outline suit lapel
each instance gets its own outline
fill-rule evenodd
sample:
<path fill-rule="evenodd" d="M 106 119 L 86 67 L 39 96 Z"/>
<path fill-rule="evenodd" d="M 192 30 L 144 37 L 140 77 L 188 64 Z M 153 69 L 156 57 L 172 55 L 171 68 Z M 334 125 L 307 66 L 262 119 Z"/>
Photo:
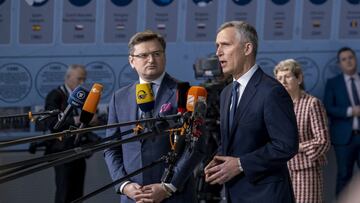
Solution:
<path fill-rule="evenodd" d="M 246 109 L 246 108 L 251 100 L 252 100 L 257 90 L 256 86 L 257 86 L 260 81 L 263 74 L 262 70 L 259 67 L 251 78 L 246 86 L 244 91 L 241 97 L 240 102 L 237 108 L 233 123 L 232 128 L 230 132 L 231 137 L 233 136 L 235 128 L 236 128 Z"/>
<path fill-rule="evenodd" d="M 225 96 L 224 106 L 225 112 L 225 117 L 224 117 L 225 119 L 226 129 L 230 129 L 228 128 L 229 126 L 229 115 L 230 111 L 231 95 L 231 85 L 226 89 Z M 228 130 L 227 134 L 230 133 L 230 130 Z"/>
<path fill-rule="evenodd" d="M 136 84 L 140 83 L 138 82 L 136 83 L 135 83 L 131 86 L 130 87 L 128 93 L 129 91 L 129 95 L 127 99 L 128 99 L 127 104 L 131 105 L 130 106 L 124 105 L 124 108 L 126 108 L 126 111 L 129 112 L 129 121 L 132 121 L 137 119 L 138 118 L 137 113 L 138 115 L 138 107 L 136 101 Z"/>
<path fill-rule="evenodd" d="M 223 146 L 223 152 L 222 152 L 225 156 L 225 151 L 227 148 L 230 136 L 229 121 L 230 106 L 231 98 L 231 85 L 228 85 L 224 91 L 225 91 L 224 97 L 223 111 L 221 112 L 225 112 L 224 119 L 222 119 L 223 121 L 222 126 L 225 126 L 221 129 L 224 129 L 222 133 L 224 135 L 222 136 L 221 137 L 221 142 Z"/>
<path fill-rule="evenodd" d="M 172 84 L 170 76 L 167 74 L 166 73 L 161 84 L 158 91 L 155 101 L 154 114 L 153 116 L 157 116 L 159 114 L 161 106 L 164 104 L 169 102 L 169 101 L 172 97 L 174 93 L 173 88 L 175 88 L 175 86 L 176 85 Z"/>

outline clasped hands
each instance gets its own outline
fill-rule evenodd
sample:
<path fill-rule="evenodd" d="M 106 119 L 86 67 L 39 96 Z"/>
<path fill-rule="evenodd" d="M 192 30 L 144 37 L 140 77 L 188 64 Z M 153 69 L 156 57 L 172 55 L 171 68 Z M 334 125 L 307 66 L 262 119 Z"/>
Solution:
<path fill-rule="evenodd" d="M 235 157 L 225 156 L 214 156 L 214 157 L 210 162 L 205 168 L 204 170 L 205 174 L 205 181 L 211 184 L 211 185 L 216 184 L 223 184 L 231 179 L 241 173 L 239 163 L 239 158 Z"/>
<path fill-rule="evenodd" d="M 129 183 L 124 187 L 123 192 L 125 195 L 132 199 L 137 203 L 148 203 L 146 202 L 154 203 L 159 203 L 165 199 L 169 197 L 167 192 L 165 190 L 161 185 L 161 183 L 159 183 L 143 186 L 138 185 L 140 184 L 134 183 Z"/>

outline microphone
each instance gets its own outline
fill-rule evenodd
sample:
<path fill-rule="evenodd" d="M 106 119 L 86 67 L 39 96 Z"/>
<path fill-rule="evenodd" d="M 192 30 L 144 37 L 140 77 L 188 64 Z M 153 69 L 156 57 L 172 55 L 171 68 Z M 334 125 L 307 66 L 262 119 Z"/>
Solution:
<path fill-rule="evenodd" d="M 190 117 L 187 119 L 189 123 L 185 125 L 186 131 L 186 138 L 185 138 L 177 133 L 175 133 L 174 138 L 174 144 L 171 143 L 173 151 L 174 152 L 169 154 L 169 165 L 165 170 L 161 179 L 161 181 L 166 183 L 170 182 L 173 177 L 176 160 L 183 154 L 186 147 L 186 142 L 189 142 L 190 145 L 187 150 L 187 153 L 191 153 L 195 147 L 195 143 L 197 143 L 198 139 L 202 134 L 204 125 L 204 119 L 206 112 L 206 106 L 207 92 L 205 88 L 198 86 L 192 86 L 188 91 L 186 103 L 186 109 L 188 112 L 192 112 Z M 178 98 L 178 104 L 183 105 L 182 101 L 179 102 L 179 96 Z M 185 120 L 188 115 L 189 116 L 187 112 L 186 114 L 184 114 Z M 187 92 L 182 89 L 181 91 L 182 93 Z M 184 110 L 181 107 L 180 110 Z"/>
<path fill-rule="evenodd" d="M 102 85 L 98 83 L 94 83 L 94 84 L 91 89 L 89 95 L 88 95 L 84 104 L 82 110 L 80 114 L 80 121 L 81 123 L 79 129 L 81 129 L 88 125 L 96 112 L 98 104 L 100 100 L 101 95 L 103 88 L 103 86 Z M 74 143 L 75 145 L 78 144 L 79 140 L 79 134 L 77 134 Z"/>
<path fill-rule="evenodd" d="M 74 107 L 76 108 L 80 108 L 83 106 L 88 94 L 88 91 L 84 88 L 82 86 L 77 86 L 69 97 L 67 103 L 68 101 L 68 105 L 63 113 L 64 114 L 59 114 L 59 118 L 58 121 L 53 128 L 53 129 L 58 130 L 64 123 L 66 119 L 69 115 L 71 111 L 72 111 Z"/>
<path fill-rule="evenodd" d="M 177 95 L 176 100 L 177 98 L 178 113 L 180 113 L 182 114 L 186 112 L 187 94 L 190 87 L 189 82 L 179 82 L 177 85 Z"/>
<path fill-rule="evenodd" d="M 83 126 L 88 124 L 91 120 L 96 112 L 97 108 L 97 107 L 99 103 L 103 88 L 103 85 L 102 85 L 98 83 L 94 83 L 88 96 L 83 106 L 82 110 L 80 114 L 80 121 Z"/>
<path fill-rule="evenodd" d="M 203 133 L 204 129 L 205 119 L 207 107 L 206 103 L 207 97 L 207 92 L 205 88 L 200 86 L 192 86 L 189 90 L 187 104 L 187 110 L 192 113 L 191 118 L 190 116 L 191 130 L 191 136 L 190 140 L 191 140 L 192 147 L 197 140 Z"/>
<path fill-rule="evenodd" d="M 155 104 L 154 96 L 151 87 L 150 83 L 145 83 L 141 84 L 137 84 L 136 87 L 136 102 L 140 109 L 144 114 L 141 116 L 146 119 L 148 118 L 152 118 L 153 116 L 153 112 Z M 153 123 L 149 122 L 148 124 L 147 122 L 147 127 L 150 128 L 153 126 Z"/>
<path fill-rule="evenodd" d="M 205 102 L 206 103 L 207 96 L 207 92 L 205 88 L 200 86 L 193 86 L 189 89 L 187 98 L 186 107 L 187 111 L 192 112 L 194 112 L 195 106 L 195 104 L 199 101 Z"/>

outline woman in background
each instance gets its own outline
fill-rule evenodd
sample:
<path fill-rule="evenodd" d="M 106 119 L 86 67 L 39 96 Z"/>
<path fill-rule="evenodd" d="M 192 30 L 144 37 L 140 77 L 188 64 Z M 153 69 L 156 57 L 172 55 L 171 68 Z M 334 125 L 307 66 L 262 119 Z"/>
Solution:
<path fill-rule="evenodd" d="M 297 203 L 320 203 L 324 202 L 323 195 L 323 166 L 327 163 L 326 154 L 330 146 L 330 141 L 328 132 L 327 119 L 325 109 L 320 100 L 304 91 L 304 76 L 299 63 L 292 59 L 288 59 L 280 62 L 275 66 L 274 73 L 277 80 L 285 87 L 292 99 L 294 104 L 294 111 L 296 115 L 299 138 L 299 153 L 288 162 L 288 166 L 290 173 L 295 196 Z"/>

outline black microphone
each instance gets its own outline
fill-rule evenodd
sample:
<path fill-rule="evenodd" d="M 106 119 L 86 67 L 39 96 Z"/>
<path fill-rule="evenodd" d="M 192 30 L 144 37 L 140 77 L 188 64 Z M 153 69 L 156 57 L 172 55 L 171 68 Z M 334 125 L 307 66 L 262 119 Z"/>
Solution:
<path fill-rule="evenodd" d="M 83 106 L 88 94 L 88 91 L 84 88 L 81 86 L 77 86 L 79 87 L 76 87 L 68 99 L 68 105 L 63 113 L 64 114 L 59 114 L 59 119 L 58 121 L 53 128 L 54 130 L 58 130 L 64 123 L 67 118 L 75 106 L 75 108 L 82 108 L 82 106 Z"/>
<path fill-rule="evenodd" d="M 186 112 L 186 108 L 187 98 L 188 91 L 190 87 L 189 82 L 181 82 L 177 83 L 177 105 L 178 113 L 180 113 L 182 114 Z"/>

